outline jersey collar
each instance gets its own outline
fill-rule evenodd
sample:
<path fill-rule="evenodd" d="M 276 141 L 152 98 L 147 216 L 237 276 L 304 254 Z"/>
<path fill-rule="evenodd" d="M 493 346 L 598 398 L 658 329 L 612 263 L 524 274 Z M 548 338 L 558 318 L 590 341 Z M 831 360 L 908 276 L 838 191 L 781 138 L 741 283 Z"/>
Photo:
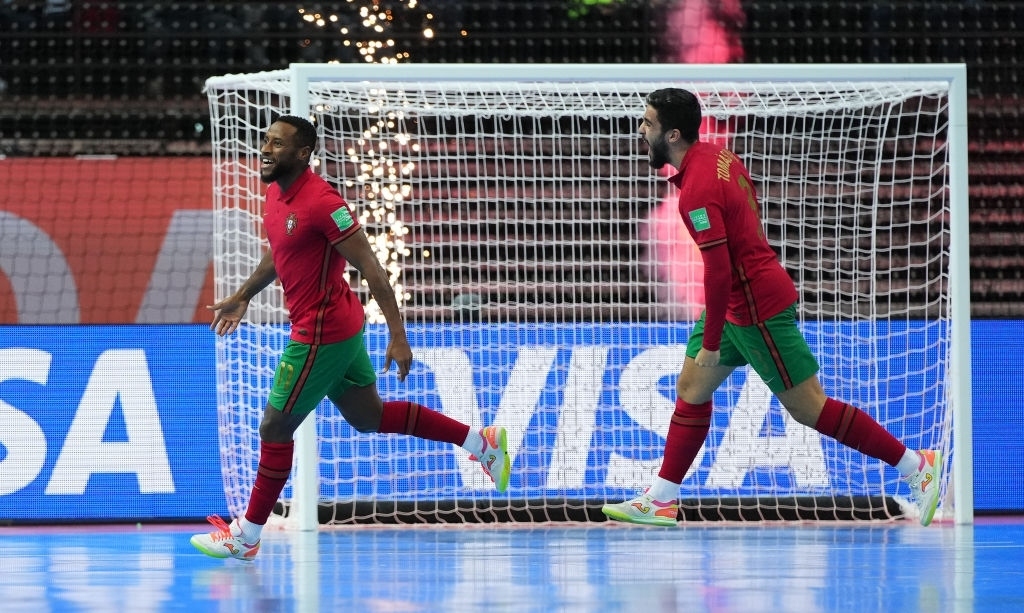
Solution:
<path fill-rule="evenodd" d="M 676 173 L 668 177 L 667 181 L 676 187 L 680 187 L 685 170 L 690 160 L 694 154 L 694 150 L 702 146 L 704 144 L 700 141 L 698 141 L 689 146 L 682 159 Z"/>
<path fill-rule="evenodd" d="M 302 187 L 308 180 L 312 176 L 313 172 L 311 168 L 307 167 L 303 173 L 299 175 L 286 191 L 281 194 L 281 200 L 288 202 L 290 202 Z"/>

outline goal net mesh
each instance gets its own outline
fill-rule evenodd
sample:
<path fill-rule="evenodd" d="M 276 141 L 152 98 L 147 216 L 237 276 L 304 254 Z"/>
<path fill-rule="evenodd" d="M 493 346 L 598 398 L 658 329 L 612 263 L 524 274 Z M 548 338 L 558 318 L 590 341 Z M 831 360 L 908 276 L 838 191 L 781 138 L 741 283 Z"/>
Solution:
<path fill-rule="evenodd" d="M 321 80 L 309 84 L 309 116 L 321 131 L 313 168 L 336 186 L 358 215 L 402 305 L 417 363 L 405 383 L 385 372 L 378 379 L 384 400 L 413 400 L 477 427 L 499 423 L 507 428 L 513 469 L 509 491 L 499 495 L 474 461 L 457 447 L 396 435 L 359 435 L 327 401 L 317 411 L 319 514 L 320 523 L 371 523 L 583 520 L 600 518 L 600 505 L 636 494 L 657 475 L 689 331 L 704 302 L 701 259 L 679 219 L 673 188 L 650 167 L 637 131 L 647 92 L 671 85 L 698 93 L 706 118 L 701 137 L 728 145 L 748 166 L 761 204 L 765 234 L 799 288 L 799 323 L 819 363 L 825 392 L 864 410 L 911 448 L 941 448 L 951 458 L 949 251 L 948 84 L 944 82 L 720 82 L 716 81 L 574 82 L 459 80 L 455 69 L 451 79 L 416 82 Z M 715 395 L 712 431 L 679 490 L 684 519 L 893 519 L 908 515 L 907 490 L 894 469 L 794 422 L 753 372 L 740 367 Z M 214 149 L 215 289 L 218 299 L 234 291 L 255 267 L 266 245 L 261 223 L 264 187 L 259 180 L 259 143 L 271 120 L 292 108 L 289 70 L 212 79 L 208 83 Z M 279 354 L 288 340 L 287 314 L 276 283 L 254 299 L 240 331 L 217 342 L 221 455 L 230 511 L 243 514 L 255 478 L 259 424 Z M 388 335 L 379 311 L 354 270 L 348 279 L 367 305 L 367 345 L 380 373 Z M 286 516 L 293 505 L 290 483 L 277 510 Z"/>

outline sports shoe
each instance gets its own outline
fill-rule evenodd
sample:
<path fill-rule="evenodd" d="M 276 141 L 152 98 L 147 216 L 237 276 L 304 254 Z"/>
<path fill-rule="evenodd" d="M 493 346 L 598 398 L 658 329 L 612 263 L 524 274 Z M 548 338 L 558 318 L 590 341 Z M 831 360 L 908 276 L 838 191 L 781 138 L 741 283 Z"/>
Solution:
<path fill-rule="evenodd" d="M 906 478 L 910 488 L 912 499 L 917 508 L 921 525 L 926 527 L 931 523 L 938 504 L 941 466 L 941 452 L 936 450 L 922 450 L 918 452 L 921 458 L 920 464 L 916 472 Z"/>
<path fill-rule="evenodd" d="M 209 556 L 217 558 L 234 558 L 246 561 L 252 561 L 260 550 L 260 539 L 253 544 L 245 543 L 241 535 L 241 530 L 236 519 L 229 525 L 216 515 L 212 515 L 207 518 L 210 523 L 216 527 L 217 531 L 191 536 L 190 543 L 198 550 Z"/>
<path fill-rule="evenodd" d="M 504 493 L 508 486 L 510 474 L 511 461 L 507 451 L 507 435 L 505 427 L 495 426 L 490 426 L 482 429 L 480 433 L 484 441 L 484 448 L 480 456 L 470 455 L 471 459 L 479 461 L 484 471 L 494 483 L 498 492 Z"/>
<path fill-rule="evenodd" d="M 616 504 L 607 504 L 602 507 L 602 513 L 611 519 L 626 522 L 638 524 L 670 527 L 677 526 L 678 504 L 675 500 L 666 502 L 654 500 L 647 489 L 641 496 Z"/>

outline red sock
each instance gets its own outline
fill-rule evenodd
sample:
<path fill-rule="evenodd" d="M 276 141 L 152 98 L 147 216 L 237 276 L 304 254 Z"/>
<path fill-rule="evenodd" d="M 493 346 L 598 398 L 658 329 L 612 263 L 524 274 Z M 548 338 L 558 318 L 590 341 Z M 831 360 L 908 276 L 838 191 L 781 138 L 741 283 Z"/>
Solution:
<path fill-rule="evenodd" d="M 379 429 L 379 433 L 398 433 L 415 436 L 423 439 L 447 442 L 461 446 L 465 440 L 470 430 L 469 426 L 426 407 L 415 403 L 404 401 L 389 401 L 383 403 L 383 412 Z"/>
<path fill-rule="evenodd" d="M 666 440 L 664 459 L 658 476 L 674 483 L 681 483 L 686 473 L 704 442 L 710 429 L 712 410 L 712 401 L 694 406 L 677 398 Z"/>
<path fill-rule="evenodd" d="M 291 471 L 294 442 L 280 443 L 261 441 L 260 456 L 255 484 L 251 493 L 248 507 L 244 518 L 256 525 L 265 525 L 286 483 Z"/>
<path fill-rule="evenodd" d="M 818 432 L 830 437 L 847 446 L 895 467 L 904 455 L 907 447 L 894 437 L 872 418 L 860 409 L 829 397 L 826 401 L 815 427 Z"/>

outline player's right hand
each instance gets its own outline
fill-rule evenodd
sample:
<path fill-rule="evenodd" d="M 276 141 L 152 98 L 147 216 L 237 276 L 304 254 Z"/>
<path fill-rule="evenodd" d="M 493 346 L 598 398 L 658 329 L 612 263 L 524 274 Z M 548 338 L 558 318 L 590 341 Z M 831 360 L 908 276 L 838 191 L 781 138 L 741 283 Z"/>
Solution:
<path fill-rule="evenodd" d="M 404 338 L 396 339 L 392 336 L 386 350 L 384 370 L 386 372 L 390 370 L 392 363 L 396 364 L 398 368 L 397 375 L 400 381 L 404 381 L 408 375 L 410 371 L 413 359 L 413 355 L 407 340 Z"/>
<path fill-rule="evenodd" d="M 711 351 L 702 347 L 699 351 L 695 359 L 696 364 L 701 367 L 714 367 L 719 365 L 720 357 L 720 350 Z"/>
<path fill-rule="evenodd" d="M 249 301 L 240 297 L 236 294 L 222 300 L 212 305 L 206 307 L 214 312 L 214 318 L 210 327 L 215 333 L 221 336 L 234 332 L 237 328 L 248 307 Z"/>

